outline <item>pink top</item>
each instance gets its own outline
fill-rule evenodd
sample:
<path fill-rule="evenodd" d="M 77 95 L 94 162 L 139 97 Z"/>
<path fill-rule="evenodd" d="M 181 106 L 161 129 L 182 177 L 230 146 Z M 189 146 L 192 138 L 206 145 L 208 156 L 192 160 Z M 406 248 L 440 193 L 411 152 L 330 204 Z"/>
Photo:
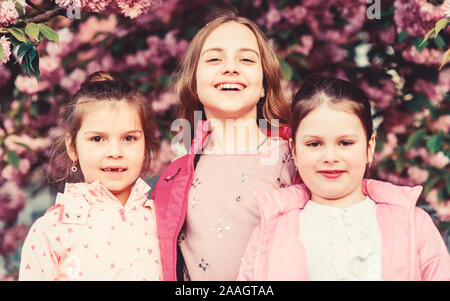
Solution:
<path fill-rule="evenodd" d="M 195 170 L 193 180 L 190 188 L 186 222 L 179 239 L 179 244 L 185 261 L 186 269 L 189 274 L 184 277 L 191 280 L 236 280 L 243 255 L 251 233 L 259 223 L 260 215 L 254 192 L 260 190 L 271 190 L 290 185 L 295 169 L 287 142 L 279 138 L 270 138 L 270 143 L 262 145 L 258 154 L 205 154 L 201 156 Z M 269 161 L 271 154 L 275 160 Z"/>
<path fill-rule="evenodd" d="M 66 184 L 64 194 L 58 193 L 55 206 L 51 207 L 46 213 L 33 224 L 23 246 L 22 253 L 19 280 L 158 280 L 162 280 L 162 270 L 160 262 L 160 253 L 155 221 L 153 201 L 146 198 L 150 187 L 139 177 L 132 189 L 127 203 L 123 206 L 111 192 L 102 184 L 98 181 L 91 183 Z"/>

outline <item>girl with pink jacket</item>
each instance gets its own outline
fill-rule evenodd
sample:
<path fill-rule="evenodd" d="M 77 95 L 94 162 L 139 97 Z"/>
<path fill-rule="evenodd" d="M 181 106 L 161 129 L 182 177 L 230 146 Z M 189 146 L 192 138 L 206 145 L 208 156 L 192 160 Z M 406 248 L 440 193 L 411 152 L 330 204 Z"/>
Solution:
<path fill-rule="evenodd" d="M 238 280 L 450 280 L 450 257 L 443 240 L 428 214 L 415 206 L 423 187 L 404 187 L 385 182 L 364 179 L 365 171 L 372 165 L 375 143 L 369 102 L 363 91 L 346 81 L 337 79 L 314 76 L 306 78 L 293 98 L 291 106 L 293 135 L 290 141 L 295 164 L 304 183 L 273 191 L 256 193 L 261 215 L 261 223 L 251 236 L 239 273 Z"/>
<path fill-rule="evenodd" d="M 66 181 L 64 193 L 58 193 L 55 205 L 33 224 L 22 248 L 22 253 L 19 280 L 162 280 L 162 272 L 153 201 L 146 198 L 150 187 L 140 178 L 149 172 L 150 160 L 157 148 L 157 141 L 154 135 L 156 127 L 146 99 L 141 95 L 135 92 L 124 82 L 105 72 L 96 72 L 90 76 L 74 96 L 65 113 L 62 136 L 57 140 L 50 159 L 50 173 L 57 181 Z"/>

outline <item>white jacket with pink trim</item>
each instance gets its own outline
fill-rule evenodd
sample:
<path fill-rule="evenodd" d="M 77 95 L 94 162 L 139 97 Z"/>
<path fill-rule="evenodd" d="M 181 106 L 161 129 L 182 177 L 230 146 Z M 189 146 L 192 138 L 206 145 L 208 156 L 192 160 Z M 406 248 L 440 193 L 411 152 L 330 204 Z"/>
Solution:
<path fill-rule="evenodd" d="M 107 188 L 98 181 L 90 184 L 84 183 L 66 184 L 64 194 L 58 193 L 55 204 L 40 218 L 33 224 L 23 246 L 19 276 L 19 280 L 162 280 L 162 270 L 160 262 L 160 253 L 155 220 L 153 201 L 146 198 L 150 187 L 139 177 L 132 189 L 127 203 L 123 206 Z"/>
<path fill-rule="evenodd" d="M 439 232 L 426 212 L 415 206 L 422 189 L 420 186 L 414 187 L 403 187 L 384 182 L 372 180 L 363 180 L 363 193 L 376 202 L 376 212 L 381 238 L 382 280 L 450 280 L 450 256 Z M 240 269 L 238 280 L 309 280 L 305 249 L 299 238 L 299 214 L 310 198 L 309 191 L 303 184 L 292 186 L 275 191 L 259 192 L 257 196 L 261 213 L 261 224 L 255 230 L 251 237 L 243 260 Z"/>

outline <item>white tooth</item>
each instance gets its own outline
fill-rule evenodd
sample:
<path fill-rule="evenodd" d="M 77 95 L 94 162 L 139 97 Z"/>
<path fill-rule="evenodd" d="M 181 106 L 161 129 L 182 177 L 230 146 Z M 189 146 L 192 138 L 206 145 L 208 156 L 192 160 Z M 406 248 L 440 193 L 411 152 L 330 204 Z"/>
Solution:
<path fill-rule="evenodd" d="M 231 84 L 227 84 L 226 83 L 225 88 L 230 89 L 231 88 Z"/>

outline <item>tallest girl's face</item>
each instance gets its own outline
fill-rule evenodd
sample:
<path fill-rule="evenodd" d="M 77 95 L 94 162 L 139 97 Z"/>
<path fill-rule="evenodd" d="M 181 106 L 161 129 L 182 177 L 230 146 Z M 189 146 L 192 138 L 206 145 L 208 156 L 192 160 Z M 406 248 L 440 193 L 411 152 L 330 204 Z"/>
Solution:
<path fill-rule="evenodd" d="M 252 31 L 246 26 L 236 22 L 231 21 L 221 25 L 211 32 L 205 41 L 201 51 L 196 73 L 197 93 L 208 119 L 256 119 L 256 106 L 263 92 L 263 70 L 261 60 L 261 56 L 256 37 Z"/>

